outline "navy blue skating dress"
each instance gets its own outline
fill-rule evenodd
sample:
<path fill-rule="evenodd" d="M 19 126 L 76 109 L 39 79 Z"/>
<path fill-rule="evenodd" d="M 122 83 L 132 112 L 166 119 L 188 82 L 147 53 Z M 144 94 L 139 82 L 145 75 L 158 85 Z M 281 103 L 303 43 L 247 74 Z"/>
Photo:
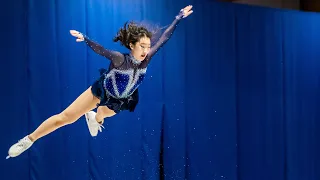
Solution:
<path fill-rule="evenodd" d="M 182 17 L 181 12 L 174 20 L 161 36 L 157 42 L 151 48 L 144 61 L 140 61 L 136 60 L 131 54 L 127 53 L 122 53 L 105 48 L 99 44 L 91 40 L 87 37 L 83 37 L 86 43 L 93 51 L 102 56 L 110 60 L 111 62 L 108 69 L 100 69 L 100 77 L 92 85 L 91 92 L 92 90 L 93 95 L 100 99 L 100 103 L 96 106 L 106 106 L 110 109 L 117 113 L 124 110 L 128 110 L 131 112 L 133 112 L 139 100 L 139 96 L 138 89 L 141 84 L 145 78 L 147 70 L 147 66 L 149 65 L 151 59 L 162 46 L 168 41 Z"/>

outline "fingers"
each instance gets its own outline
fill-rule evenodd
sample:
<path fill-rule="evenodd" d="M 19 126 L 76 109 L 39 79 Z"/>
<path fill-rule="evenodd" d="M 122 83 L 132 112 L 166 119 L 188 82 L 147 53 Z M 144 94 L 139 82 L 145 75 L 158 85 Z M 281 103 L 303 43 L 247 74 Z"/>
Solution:
<path fill-rule="evenodd" d="M 184 18 L 188 16 L 194 12 L 192 10 L 186 13 L 185 14 L 183 17 Z"/>
<path fill-rule="evenodd" d="M 70 30 L 70 34 L 75 37 L 79 38 L 83 38 L 83 35 L 79 32 L 75 30 Z"/>
<path fill-rule="evenodd" d="M 75 35 L 79 34 L 79 32 L 75 30 L 70 30 L 70 34 L 75 36 Z"/>
<path fill-rule="evenodd" d="M 79 32 L 75 30 L 70 30 L 70 34 L 75 37 L 77 37 L 76 42 L 80 42 L 84 41 L 84 39 L 83 35 Z"/>
<path fill-rule="evenodd" d="M 186 6 L 183 10 L 183 14 L 184 12 L 183 18 L 187 17 L 188 16 L 193 13 L 193 10 L 191 10 L 193 6 L 191 5 Z"/>
<path fill-rule="evenodd" d="M 193 6 L 191 5 L 189 5 L 185 7 L 184 10 L 186 11 L 190 11 L 191 10 Z"/>

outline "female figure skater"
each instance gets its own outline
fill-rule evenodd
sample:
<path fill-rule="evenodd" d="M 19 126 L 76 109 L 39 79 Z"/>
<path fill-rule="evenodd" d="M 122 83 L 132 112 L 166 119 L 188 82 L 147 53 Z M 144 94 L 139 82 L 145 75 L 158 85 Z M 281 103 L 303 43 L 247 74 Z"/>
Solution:
<path fill-rule="evenodd" d="M 94 52 L 105 57 L 111 61 L 110 65 L 108 70 L 100 70 L 101 77 L 96 81 L 84 92 L 68 107 L 61 113 L 52 116 L 46 120 L 33 132 L 26 136 L 10 147 L 7 158 L 12 157 L 16 157 L 31 147 L 35 141 L 63 126 L 71 124 L 77 120 L 82 116 L 85 115 L 89 131 L 92 136 L 96 136 L 101 129 L 104 118 L 113 116 L 121 111 L 126 110 L 133 111 L 138 102 L 138 88 L 145 76 L 147 67 L 151 59 L 162 46 L 168 41 L 181 19 L 189 16 L 192 12 L 192 6 L 187 6 L 181 10 L 174 20 L 161 36 L 152 48 L 150 49 L 152 33 L 145 28 L 132 23 L 126 24 L 119 31 L 116 37 L 114 38 L 114 42 L 120 41 L 121 44 L 130 50 L 129 54 L 122 53 L 106 49 L 100 45 L 92 41 L 79 32 L 74 30 L 70 31 L 71 35 L 77 38 L 76 41 L 79 42 L 85 41 Z M 90 111 L 97 107 L 97 113 Z"/>

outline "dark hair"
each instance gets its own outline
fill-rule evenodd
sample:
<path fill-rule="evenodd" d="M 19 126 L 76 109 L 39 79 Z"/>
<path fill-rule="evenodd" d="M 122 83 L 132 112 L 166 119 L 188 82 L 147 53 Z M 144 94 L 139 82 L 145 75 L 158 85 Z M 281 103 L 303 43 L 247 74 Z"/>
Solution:
<path fill-rule="evenodd" d="M 154 33 L 150 31 L 145 27 L 143 25 L 139 25 L 136 23 L 131 21 L 130 23 L 126 22 L 123 27 L 122 29 L 121 27 L 117 34 L 113 39 L 114 42 L 120 41 L 121 45 L 125 46 L 126 48 L 131 49 L 130 47 L 130 43 L 134 44 L 140 40 L 140 38 L 145 37 L 147 37 L 151 39 Z"/>

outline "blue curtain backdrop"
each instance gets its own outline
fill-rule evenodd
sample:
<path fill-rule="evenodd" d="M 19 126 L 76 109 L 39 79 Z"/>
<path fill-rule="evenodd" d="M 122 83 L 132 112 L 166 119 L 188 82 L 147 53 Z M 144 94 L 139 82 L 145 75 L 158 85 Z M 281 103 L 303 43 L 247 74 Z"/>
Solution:
<path fill-rule="evenodd" d="M 1 123 L 0 130 L 2 155 L 0 177 L 4 180 L 86 180 L 91 179 L 140 180 L 176 179 L 201 180 L 320 180 L 319 166 L 320 108 L 320 15 L 316 13 L 309 13 L 232 4 L 200 1 L 181 1 L 159 0 L 155 1 L 93 0 L 68 1 L 58 0 L 52 1 L 17 0 L 4 2 L 1 8 L 2 35 L 1 52 Z M 125 52 L 124 48 L 112 42 L 112 38 L 123 23 L 129 20 L 144 21 L 163 26 L 169 25 L 179 10 L 189 4 L 194 4 L 194 13 L 180 23 L 171 39 L 153 59 L 148 72 L 148 77 L 140 89 L 141 101 L 135 113 L 124 112 L 105 121 L 106 130 L 94 139 L 90 136 L 83 117 L 75 123 L 60 129 L 36 142 L 30 150 L 18 157 L 5 160 L 9 147 L 19 139 L 32 131 L 46 118 L 63 110 L 98 77 L 98 68 L 109 66 L 109 61 L 95 54 L 83 43 L 77 43 L 69 33 L 70 29 L 78 30 L 108 48 Z"/>

